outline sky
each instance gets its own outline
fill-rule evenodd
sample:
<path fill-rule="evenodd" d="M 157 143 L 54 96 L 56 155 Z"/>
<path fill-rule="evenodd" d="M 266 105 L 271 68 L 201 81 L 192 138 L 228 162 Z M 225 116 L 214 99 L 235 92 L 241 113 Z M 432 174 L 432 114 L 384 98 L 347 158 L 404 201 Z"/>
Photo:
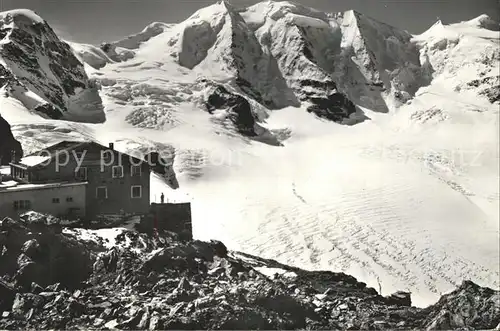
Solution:
<path fill-rule="evenodd" d="M 66 40 L 84 43 L 98 44 L 118 40 L 124 37 L 141 31 L 144 27 L 153 22 L 175 23 L 184 20 L 198 9 L 213 4 L 216 0 L 0 0 L 0 11 L 21 8 L 25 8 L 33 10 L 43 18 Z M 487 14 L 498 21 L 500 17 L 500 0 L 316 0 L 296 0 L 294 1 L 323 11 L 336 12 L 353 9 L 386 23 L 403 29 L 415 34 L 423 32 L 439 19 L 444 23 L 453 23 L 471 19 L 482 14 Z M 240 7 L 249 5 L 259 2 L 259 0 L 228 0 L 235 6 Z"/>

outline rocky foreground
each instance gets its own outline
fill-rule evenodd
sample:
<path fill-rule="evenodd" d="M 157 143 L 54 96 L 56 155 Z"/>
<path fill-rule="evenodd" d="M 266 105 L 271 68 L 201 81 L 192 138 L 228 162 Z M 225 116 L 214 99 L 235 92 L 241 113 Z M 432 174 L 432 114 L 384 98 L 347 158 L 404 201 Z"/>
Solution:
<path fill-rule="evenodd" d="M 411 307 L 410 293 L 399 292 L 384 298 L 373 289 L 345 274 L 328 272 L 310 272 L 240 253 L 229 252 L 222 243 L 184 240 L 175 234 L 165 233 L 155 236 L 131 230 L 121 230 L 112 246 L 103 241 L 94 240 L 85 229 L 63 229 L 60 225 L 29 224 L 5 218 L 0 224 L 0 329 L 242 329 L 356 329 L 369 330 L 392 329 L 491 329 L 500 327 L 500 292 L 465 281 L 454 291 L 443 296 L 436 304 L 424 309 Z M 268 275 L 269 270 L 277 271 L 273 276 Z"/>

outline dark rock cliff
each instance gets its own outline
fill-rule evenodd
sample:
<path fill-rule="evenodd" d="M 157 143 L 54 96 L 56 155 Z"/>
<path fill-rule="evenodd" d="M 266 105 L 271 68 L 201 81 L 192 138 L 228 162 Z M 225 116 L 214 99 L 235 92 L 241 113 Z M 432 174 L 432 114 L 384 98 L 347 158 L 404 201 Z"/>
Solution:
<path fill-rule="evenodd" d="M 238 131 L 242 134 L 248 136 L 255 136 L 256 134 L 254 129 L 256 121 L 252 112 L 250 103 L 242 96 L 230 92 L 224 87 L 218 84 L 209 95 L 206 101 L 206 107 L 209 113 L 212 114 L 219 109 L 225 109 L 227 112 L 229 120 L 233 123 Z"/>
<path fill-rule="evenodd" d="M 16 161 L 23 157 L 23 152 L 21 144 L 15 139 L 11 131 L 11 128 L 8 122 L 0 115 L 0 165 L 8 165 L 9 162 Z"/>

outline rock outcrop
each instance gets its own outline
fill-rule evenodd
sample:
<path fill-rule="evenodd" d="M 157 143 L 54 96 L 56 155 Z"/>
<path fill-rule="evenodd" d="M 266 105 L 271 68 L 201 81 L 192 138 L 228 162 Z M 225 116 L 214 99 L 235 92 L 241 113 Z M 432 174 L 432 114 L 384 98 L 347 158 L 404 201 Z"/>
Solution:
<path fill-rule="evenodd" d="M 207 110 L 210 114 L 214 115 L 217 110 L 220 110 L 225 112 L 224 116 L 219 116 L 223 121 L 226 117 L 231 121 L 240 133 L 247 136 L 255 136 L 256 134 L 254 129 L 256 122 L 249 103 L 243 96 L 231 93 L 224 87 L 222 85 L 218 85 L 210 92 L 205 103 Z"/>
<path fill-rule="evenodd" d="M 49 226 L 42 224 L 27 226 L 9 219 L 4 219 L 0 224 L 0 232 L 5 236 L 0 236 L 0 247 L 2 247 L 2 254 L 0 258 L 0 275 L 8 275 L 13 286 L 24 291 L 31 291 L 32 282 L 44 287 L 55 283 L 60 283 L 67 288 L 78 288 L 81 282 L 89 276 L 92 270 L 91 252 L 83 244 L 72 238 L 65 236 L 61 233 L 62 227 L 56 224 Z"/>
<path fill-rule="evenodd" d="M 348 99 L 347 96 L 342 93 L 335 93 L 322 98 L 312 97 L 309 101 L 314 105 L 309 106 L 307 110 L 315 114 L 320 117 L 337 122 L 342 122 L 343 119 L 349 118 L 350 115 L 356 112 L 356 107 L 353 102 Z"/>
<path fill-rule="evenodd" d="M 471 328 L 476 329 L 497 329 L 500 325 L 500 293 L 491 289 L 481 287 L 470 281 L 464 281 L 457 289 L 450 293 L 443 295 L 436 304 L 422 311 L 428 315 L 425 321 L 425 327 L 430 330 L 463 329 Z"/>
<path fill-rule="evenodd" d="M 345 329 L 369 330 L 392 329 L 494 329 L 500 321 L 499 291 L 480 287 L 467 280 L 458 289 L 442 297 L 439 302 L 425 309 L 411 307 L 410 293 L 400 292 L 388 297 L 382 297 L 372 288 L 350 276 L 340 273 L 306 271 L 248 255 L 230 251 L 220 242 L 187 241 L 172 233 L 165 232 L 153 237 L 133 231 L 124 231 L 115 238 L 115 247 L 107 248 L 83 235 L 83 231 L 67 231 L 55 226 L 29 225 L 6 219 L 0 225 L 1 270 L 0 275 L 0 329 L 66 329 L 85 328 L 135 330 L 182 329 Z M 55 251 L 56 259 L 46 260 L 47 256 Z M 52 277 L 43 274 L 51 269 Z"/>
<path fill-rule="evenodd" d="M 0 165 L 7 165 L 11 162 L 16 161 L 23 157 L 23 150 L 21 145 L 15 138 L 12 133 L 11 128 L 8 122 L 0 115 Z"/>
<path fill-rule="evenodd" d="M 482 95 L 488 98 L 491 103 L 500 102 L 500 76 L 491 76 L 479 79 L 472 80 L 465 85 L 469 88 L 478 88 L 479 90 L 478 94 Z"/>

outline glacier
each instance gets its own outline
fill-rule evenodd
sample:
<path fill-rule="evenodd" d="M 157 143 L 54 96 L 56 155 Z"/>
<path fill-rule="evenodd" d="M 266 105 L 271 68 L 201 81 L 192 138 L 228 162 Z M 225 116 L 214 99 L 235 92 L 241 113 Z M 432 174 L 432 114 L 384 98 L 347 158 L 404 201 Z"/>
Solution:
<path fill-rule="evenodd" d="M 91 91 L 99 90 L 96 107 L 86 111 L 79 102 L 67 103 L 79 121 L 63 121 L 40 116 L 26 100 L 48 101 L 42 90 L 31 89 L 23 94 L 10 92 L 5 85 L 0 92 L 0 113 L 11 125 L 13 133 L 27 153 L 62 139 L 94 139 L 105 144 L 114 140 L 116 149 L 126 150 L 151 147 L 169 151 L 179 188 L 174 190 L 161 176 L 152 177 L 151 196 L 154 201 L 164 192 L 168 201 L 192 201 L 194 236 L 199 239 L 219 239 L 232 249 L 308 269 L 346 272 L 386 295 L 402 289 L 412 292 L 413 303 L 425 307 L 466 279 L 494 288 L 500 288 L 499 245 L 499 170 L 498 101 L 486 97 L 498 90 L 499 52 L 498 24 L 483 16 L 469 21 L 446 25 L 439 22 L 420 36 L 401 31 L 356 12 L 324 13 L 289 2 L 266 1 L 247 8 L 234 8 L 223 1 L 202 9 L 180 24 L 154 23 L 137 35 L 100 46 L 67 43 L 80 63 Z M 256 136 L 241 135 L 227 116 L 233 109 L 220 109 L 211 114 L 204 107 L 212 87 L 222 86 L 232 95 L 244 97 L 250 105 Z M 306 111 L 317 99 L 324 100 L 335 93 L 355 103 L 356 109 L 335 122 Z M 98 123 L 87 119 L 86 114 L 98 115 Z M 13 64 L 0 62 L 11 72 Z"/>

